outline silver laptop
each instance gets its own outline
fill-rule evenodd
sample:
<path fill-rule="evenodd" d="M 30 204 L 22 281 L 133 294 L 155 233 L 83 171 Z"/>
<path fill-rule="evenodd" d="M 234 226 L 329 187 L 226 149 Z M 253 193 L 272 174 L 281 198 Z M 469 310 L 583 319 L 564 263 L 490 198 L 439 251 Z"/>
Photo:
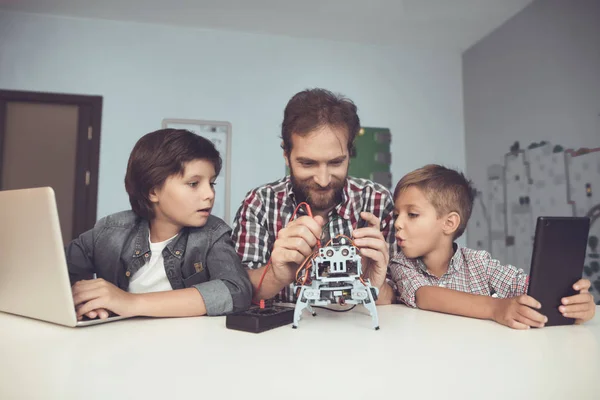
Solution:
<path fill-rule="evenodd" d="M 67 267 L 54 191 L 49 187 L 28 189 L 0 191 L 0 311 L 72 327 L 93 325 L 125 318 L 117 316 L 102 320 L 98 319 L 77 321 Z"/>

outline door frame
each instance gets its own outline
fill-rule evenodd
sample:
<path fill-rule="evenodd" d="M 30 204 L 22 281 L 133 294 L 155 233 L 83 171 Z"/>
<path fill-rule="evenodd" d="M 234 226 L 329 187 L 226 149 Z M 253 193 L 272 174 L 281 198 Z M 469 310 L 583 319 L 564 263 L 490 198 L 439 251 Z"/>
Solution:
<path fill-rule="evenodd" d="M 7 90 L 0 90 L 0 188 L 3 147 L 6 125 L 6 111 L 8 102 L 23 102 L 68 105 L 78 106 L 78 118 L 74 194 L 73 224 L 72 231 L 74 238 L 93 227 L 97 217 L 97 207 L 99 164 L 101 121 L 103 100 L 102 96 L 75 95 L 71 94 L 39 92 Z"/>

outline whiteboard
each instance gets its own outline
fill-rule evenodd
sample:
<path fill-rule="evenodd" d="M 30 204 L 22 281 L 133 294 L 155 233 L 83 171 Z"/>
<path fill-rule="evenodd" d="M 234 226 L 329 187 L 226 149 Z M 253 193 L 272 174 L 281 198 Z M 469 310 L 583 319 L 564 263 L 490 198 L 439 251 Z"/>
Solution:
<path fill-rule="evenodd" d="M 224 220 L 226 223 L 231 224 L 230 217 L 230 195 L 231 155 L 231 123 L 222 121 L 190 120 L 182 119 L 163 119 L 161 128 L 185 129 L 195 133 L 211 141 L 219 152 L 222 159 L 222 166 L 221 171 L 216 181 L 215 190 L 215 199 L 212 211 L 212 214 Z"/>

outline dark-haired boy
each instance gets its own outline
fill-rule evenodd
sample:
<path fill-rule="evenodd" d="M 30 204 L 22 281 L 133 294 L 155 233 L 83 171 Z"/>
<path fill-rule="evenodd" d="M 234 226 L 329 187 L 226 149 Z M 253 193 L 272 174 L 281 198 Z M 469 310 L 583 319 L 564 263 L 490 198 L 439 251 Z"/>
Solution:
<path fill-rule="evenodd" d="M 211 141 L 186 130 L 162 129 L 145 135 L 136 143 L 128 161 L 125 184 L 132 210 L 114 214 L 99 220 L 93 229 L 84 233 L 68 245 L 66 253 L 74 300 L 78 318 L 108 318 L 109 311 L 124 316 L 181 317 L 185 316 L 216 315 L 247 309 L 251 303 L 252 286 L 230 239 L 230 229 L 225 222 L 211 214 L 215 194 L 214 190 L 215 180 L 221 168 L 221 158 Z"/>

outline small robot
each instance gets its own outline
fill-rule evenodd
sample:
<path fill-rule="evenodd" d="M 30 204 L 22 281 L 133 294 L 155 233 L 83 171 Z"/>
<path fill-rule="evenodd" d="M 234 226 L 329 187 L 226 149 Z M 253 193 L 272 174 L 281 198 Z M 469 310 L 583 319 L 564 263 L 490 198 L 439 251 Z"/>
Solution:
<path fill-rule="evenodd" d="M 318 249 L 310 259 L 311 264 L 305 267 L 301 266 L 298 271 L 299 276 L 303 271 L 304 279 L 298 278 L 296 287 L 299 291 L 295 308 L 293 323 L 293 328 L 297 328 L 302 312 L 306 308 L 313 316 L 317 315 L 311 306 L 326 306 L 330 304 L 344 305 L 349 304 L 363 304 L 370 313 L 374 329 L 379 330 L 378 317 L 375 302 L 379 293 L 377 288 L 371 286 L 369 279 L 362 278 L 362 267 L 361 258 L 351 240 L 344 236 L 339 236 L 325 246 Z"/>

